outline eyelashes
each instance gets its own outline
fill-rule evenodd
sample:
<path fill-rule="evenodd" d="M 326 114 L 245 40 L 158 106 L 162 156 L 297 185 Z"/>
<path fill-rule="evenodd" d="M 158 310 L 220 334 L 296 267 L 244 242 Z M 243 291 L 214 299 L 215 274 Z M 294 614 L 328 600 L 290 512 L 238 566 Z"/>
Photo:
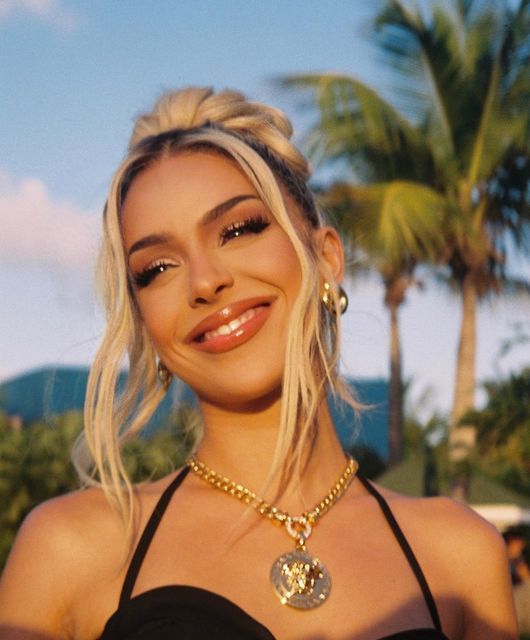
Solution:
<path fill-rule="evenodd" d="M 135 285 L 139 290 L 146 287 L 154 280 L 156 276 L 170 268 L 178 266 L 175 264 L 165 260 L 158 260 L 139 272 L 133 274 L 132 278 Z"/>
<path fill-rule="evenodd" d="M 265 230 L 271 223 L 264 217 L 259 215 L 247 219 L 235 222 L 223 228 L 220 235 L 220 244 L 222 246 L 232 239 L 248 234 L 258 234 Z"/>
<path fill-rule="evenodd" d="M 219 245 L 223 246 L 232 240 L 247 235 L 257 235 L 263 232 L 266 228 L 270 226 L 270 221 L 260 214 L 259 215 L 232 223 L 222 228 L 219 237 Z M 159 275 L 170 269 L 178 267 L 178 263 L 165 259 L 159 259 L 149 265 L 140 271 L 132 274 L 132 280 L 137 289 L 142 289 L 146 287 Z"/>

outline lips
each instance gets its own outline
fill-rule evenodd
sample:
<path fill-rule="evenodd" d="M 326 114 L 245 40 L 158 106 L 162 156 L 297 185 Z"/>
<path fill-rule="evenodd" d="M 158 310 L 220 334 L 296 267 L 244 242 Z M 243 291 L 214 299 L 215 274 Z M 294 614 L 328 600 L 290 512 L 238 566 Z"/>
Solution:
<path fill-rule="evenodd" d="M 270 307 L 274 299 L 273 297 L 255 297 L 230 304 L 219 311 L 209 316 L 196 325 L 184 340 L 202 350 L 211 351 L 224 351 L 244 342 L 259 330 L 268 316 Z"/>
<path fill-rule="evenodd" d="M 237 318 L 226 324 L 221 325 L 218 329 L 204 333 L 199 337 L 199 341 L 207 341 L 220 335 L 228 335 L 238 329 L 242 325 L 254 317 L 255 317 L 258 312 L 258 308 L 253 308 L 246 311 Z"/>

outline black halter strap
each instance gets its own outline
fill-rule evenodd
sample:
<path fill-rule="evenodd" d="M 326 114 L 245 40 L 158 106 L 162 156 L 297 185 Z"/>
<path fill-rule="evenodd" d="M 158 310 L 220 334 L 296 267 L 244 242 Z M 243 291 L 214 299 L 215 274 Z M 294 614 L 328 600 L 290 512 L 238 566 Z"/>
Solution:
<path fill-rule="evenodd" d="M 438 631 L 442 632 L 441 624 L 438 611 L 433 596 L 423 572 L 410 546 L 385 499 L 383 497 L 368 480 L 360 476 L 358 476 L 363 485 L 368 491 L 377 501 L 382 511 L 384 516 L 390 527 L 406 558 L 420 586 L 434 626 Z"/>
<path fill-rule="evenodd" d="M 170 501 L 174 493 L 181 484 L 191 469 L 187 465 L 174 479 L 163 492 L 154 509 L 143 531 L 133 555 L 121 590 L 119 606 L 123 606 L 130 598 L 140 569 L 147 551 Z M 438 631 L 442 631 L 438 610 L 424 574 L 411 548 L 386 501 L 370 482 L 362 476 L 357 476 L 367 490 L 377 501 L 385 518 L 402 550 L 420 586 L 434 626 Z"/>
<path fill-rule="evenodd" d="M 130 563 L 121 591 L 119 604 L 120 608 L 130 598 L 139 572 L 146 553 L 163 516 L 174 493 L 183 481 L 190 470 L 187 465 L 174 479 L 163 492 L 148 521 L 141 536 Z"/>

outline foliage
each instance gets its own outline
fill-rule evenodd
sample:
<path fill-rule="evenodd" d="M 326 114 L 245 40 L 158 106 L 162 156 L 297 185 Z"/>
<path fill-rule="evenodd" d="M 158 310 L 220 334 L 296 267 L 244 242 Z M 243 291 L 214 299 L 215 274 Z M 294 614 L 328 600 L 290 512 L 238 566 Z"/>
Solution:
<path fill-rule="evenodd" d="M 486 406 L 481 410 L 470 411 L 463 419 L 476 425 L 478 441 L 477 448 L 477 466 L 490 476 L 517 491 L 530 496 L 530 367 L 516 374 L 512 374 L 506 380 L 485 382 L 484 387 L 488 396 Z"/>
<path fill-rule="evenodd" d="M 425 461 L 424 475 L 430 469 L 429 478 L 424 477 L 424 489 L 427 495 L 437 495 L 442 486 L 448 482 L 449 473 L 448 456 L 448 441 L 449 423 L 446 415 L 433 408 L 434 392 L 432 388 L 426 388 L 413 402 L 410 397 L 411 381 L 407 381 L 405 388 L 405 399 L 404 444 L 405 458 L 421 455 Z"/>
<path fill-rule="evenodd" d="M 194 420 L 195 410 L 184 406 L 177 412 L 171 415 L 165 425 L 160 425 L 154 433 L 148 438 L 135 439 L 126 445 L 123 452 L 125 464 L 130 477 L 135 482 L 158 479 L 172 472 L 183 464 L 193 444 L 193 439 L 185 427 Z"/>
<path fill-rule="evenodd" d="M 49 498 L 74 489 L 77 485 L 75 473 L 70 464 L 69 455 L 72 444 L 81 426 L 81 415 L 76 413 L 71 413 L 53 421 L 54 424 L 49 426 L 43 422 L 37 422 L 26 428 L 19 426 L 13 428 L 5 417 L 1 420 L 0 431 L 0 504 L 5 505 L 0 513 L 0 558 L 5 559 L 19 525 L 27 513 L 38 503 Z"/>
<path fill-rule="evenodd" d="M 412 405 L 408 402 L 405 423 L 405 457 L 423 454 L 427 459 L 430 455 L 436 468 L 437 480 L 440 487 L 450 485 L 455 479 L 455 472 L 468 480 L 474 475 L 485 476 L 521 494 L 530 495 L 530 366 L 503 379 L 486 382 L 484 386 L 488 399 L 483 409 L 470 411 L 462 417 L 462 424 L 474 423 L 477 430 L 477 446 L 472 455 L 462 461 L 456 466 L 449 461 L 449 423 L 447 417 L 430 410 L 430 389 Z"/>
<path fill-rule="evenodd" d="M 404 444 L 405 456 L 427 449 L 434 449 L 439 450 L 443 449 L 447 439 L 448 422 L 446 417 L 435 410 L 431 415 L 423 419 L 416 414 L 408 412 L 405 417 Z"/>
<path fill-rule="evenodd" d="M 486 0 L 432 1 L 423 11 L 414 3 L 403 0 L 387 0 L 374 22 L 371 36 L 395 82 L 391 99 L 348 73 L 300 74 L 282 78 L 281 85 L 308 97 L 317 118 L 306 139 L 310 152 L 333 166 L 338 162 L 350 170 L 351 180 L 331 184 L 324 192 L 324 201 L 339 213 L 338 220 L 350 242 L 382 276 L 386 287 L 386 304 L 395 308 L 402 302 L 406 288 L 413 282 L 413 270 L 419 260 L 444 264 L 451 284 L 460 293 L 463 309 L 451 430 L 465 411 L 474 405 L 476 336 L 474 311 L 479 298 L 505 291 L 529 291 L 528 279 L 518 279 L 506 271 L 508 249 L 530 255 L 530 73 L 530 0 L 520 0 L 516 6 L 503 0 L 493 3 Z"/>
<path fill-rule="evenodd" d="M 20 425 L 0 413 L 0 505 L 0 568 L 4 563 L 19 526 L 30 510 L 43 501 L 79 488 L 78 480 L 70 460 L 70 453 L 74 442 L 82 427 L 82 413 L 70 412 L 63 415 L 52 417 L 48 422 L 40 421 L 27 425 Z M 141 438 L 127 444 L 124 450 L 124 458 L 127 470 L 134 482 L 162 477 L 182 465 L 191 444 L 190 438 L 186 436 L 183 426 L 188 417 L 188 410 L 183 409 L 169 418 L 168 424 L 162 426 L 149 438 Z"/>

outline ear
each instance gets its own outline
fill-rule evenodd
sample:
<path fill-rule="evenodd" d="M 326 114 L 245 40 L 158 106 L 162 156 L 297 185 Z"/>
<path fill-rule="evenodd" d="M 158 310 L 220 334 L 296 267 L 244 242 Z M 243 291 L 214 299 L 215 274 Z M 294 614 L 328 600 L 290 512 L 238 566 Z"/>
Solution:
<path fill-rule="evenodd" d="M 320 257 L 326 264 L 331 275 L 333 276 L 335 283 L 340 284 L 344 277 L 344 250 L 342 241 L 338 233 L 333 227 L 326 226 L 313 231 L 314 235 L 316 250 Z"/>

